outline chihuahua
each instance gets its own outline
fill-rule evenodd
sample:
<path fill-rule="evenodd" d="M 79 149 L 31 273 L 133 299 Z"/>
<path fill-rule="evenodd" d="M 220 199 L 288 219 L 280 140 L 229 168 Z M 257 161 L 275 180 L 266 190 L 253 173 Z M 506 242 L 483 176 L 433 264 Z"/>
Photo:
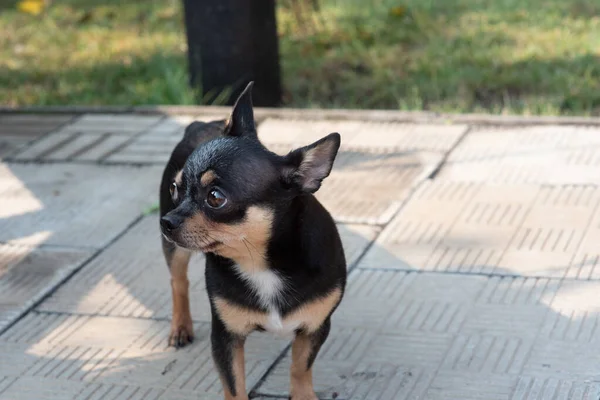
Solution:
<path fill-rule="evenodd" d="M 173 312 L 169 344 L 177 348 L 193 341 L 193 329 L 189 303 L 187 270 L 191 253 L 197 250 L 206 254 L 205 278 L 212 316 L 211 344 L 213 357 L 223 385 L 225 400 L 247 399 L 244 366 L 244 341 L 252 331 L 267 331 L 280 335 L 292 335 L 291 400 L 317 400 L 312 381 L 312 365 L 330 330 L 330 318 L 342 299 L 346 283 L 346 261 L 340 237 L 332 217 L 313 195 L 330 172 L 340 145 L 340 134 L 333 133 L 308 146 L 299 148 L 284 156 L 269 151 L 258 139 L 254 119 L 250 83 L 237 100 L 228 121 L 194 122 L 187 127 L 184 137 L 174 150 L 164 172 L 160 189 L 160 221 L 164 254 L 171 273 Z"/>

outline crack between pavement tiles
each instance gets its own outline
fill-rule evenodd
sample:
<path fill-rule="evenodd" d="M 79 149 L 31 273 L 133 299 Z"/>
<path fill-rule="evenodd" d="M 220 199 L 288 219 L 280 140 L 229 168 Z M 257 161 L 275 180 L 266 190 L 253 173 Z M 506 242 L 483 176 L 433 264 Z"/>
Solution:
<path fill-rule="evenodd" d="M 470 124 L 464 131 L 453 144 L 444 155 L 436 167 L 429 175 L 425 180 L 434 180 L 446 165 L 448 160 L 450 156 L 460 145 L 470 133 L 473 128 Z"/>

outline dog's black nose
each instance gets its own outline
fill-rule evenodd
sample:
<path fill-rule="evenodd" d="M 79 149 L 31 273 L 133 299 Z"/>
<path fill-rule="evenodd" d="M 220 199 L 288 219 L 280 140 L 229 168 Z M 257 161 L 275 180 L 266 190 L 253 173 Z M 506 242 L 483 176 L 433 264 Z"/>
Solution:
<path fill-rule="evenodd" d="M 162 229 L 166 232 L 170 232 L 178 228 L 181 224 L 183 220 L 179 217 L 174 215 L 168 214 L 161 218 L 160 222 Z"/>

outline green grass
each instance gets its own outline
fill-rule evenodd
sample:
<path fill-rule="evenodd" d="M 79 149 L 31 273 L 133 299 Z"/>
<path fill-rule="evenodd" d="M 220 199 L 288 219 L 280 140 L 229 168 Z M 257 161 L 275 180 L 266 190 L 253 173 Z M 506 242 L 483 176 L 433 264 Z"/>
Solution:
<path fill-rule="evenodd" d="M 450 112 L 481 112 L 525 114 L 600 115 L 600 0 L 320 0 L 320 11 L 293 12 L 288 1 L 280 0 L 278 14 L 285 105 L 301 107 L 377 108 Z M 113 0 L 57 0 L 40 16 L 23 14 L 10 5 L 0 12 L 0 103 L 9 105 L 102 104 L 194 104 L 198 96 L 188 88 L 185 41 L 180 0 L 117 1 Z"/>
<path fill-rule="evenodd" d="M 188 86 L 185 45 L 179 0 L 124 1 L 110 0 L 55 0 L 43 15 L 35 16 L 18 12 L 13 6 L 0 11 L 0 103 L 11 105 L 46 105 L 69 104 L 85 105 L 166 104 L 194 104 L 196 95 Z"/>

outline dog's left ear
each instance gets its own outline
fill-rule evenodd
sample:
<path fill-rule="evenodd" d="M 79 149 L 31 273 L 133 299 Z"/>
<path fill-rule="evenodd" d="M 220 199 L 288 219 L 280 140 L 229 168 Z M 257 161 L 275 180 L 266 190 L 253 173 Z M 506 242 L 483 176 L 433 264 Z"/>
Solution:
<path fill-rule="evenodd" d="M 336 156 L 340 146 L 341 138 L 338 133 L 332 133 L 310 145 L 295 150 L 289 153 L 286 157 L 286 164 L 283 171 L 283 180 L 289 185 L 296 186 L 302 191 L 312 193 L 316 192 L 320 187 L 322 182 L 330 173 Z"/>
<path fill-rule="evenodd" d="M 254 82 L 251 80 L 234 104 L 232 113 L 227 122 L 224 132 L 224 136 L 233 136 L 237 137 L 246 136 L 257 136 L 253 112 L 252 97 L 252 89 Z"/>

